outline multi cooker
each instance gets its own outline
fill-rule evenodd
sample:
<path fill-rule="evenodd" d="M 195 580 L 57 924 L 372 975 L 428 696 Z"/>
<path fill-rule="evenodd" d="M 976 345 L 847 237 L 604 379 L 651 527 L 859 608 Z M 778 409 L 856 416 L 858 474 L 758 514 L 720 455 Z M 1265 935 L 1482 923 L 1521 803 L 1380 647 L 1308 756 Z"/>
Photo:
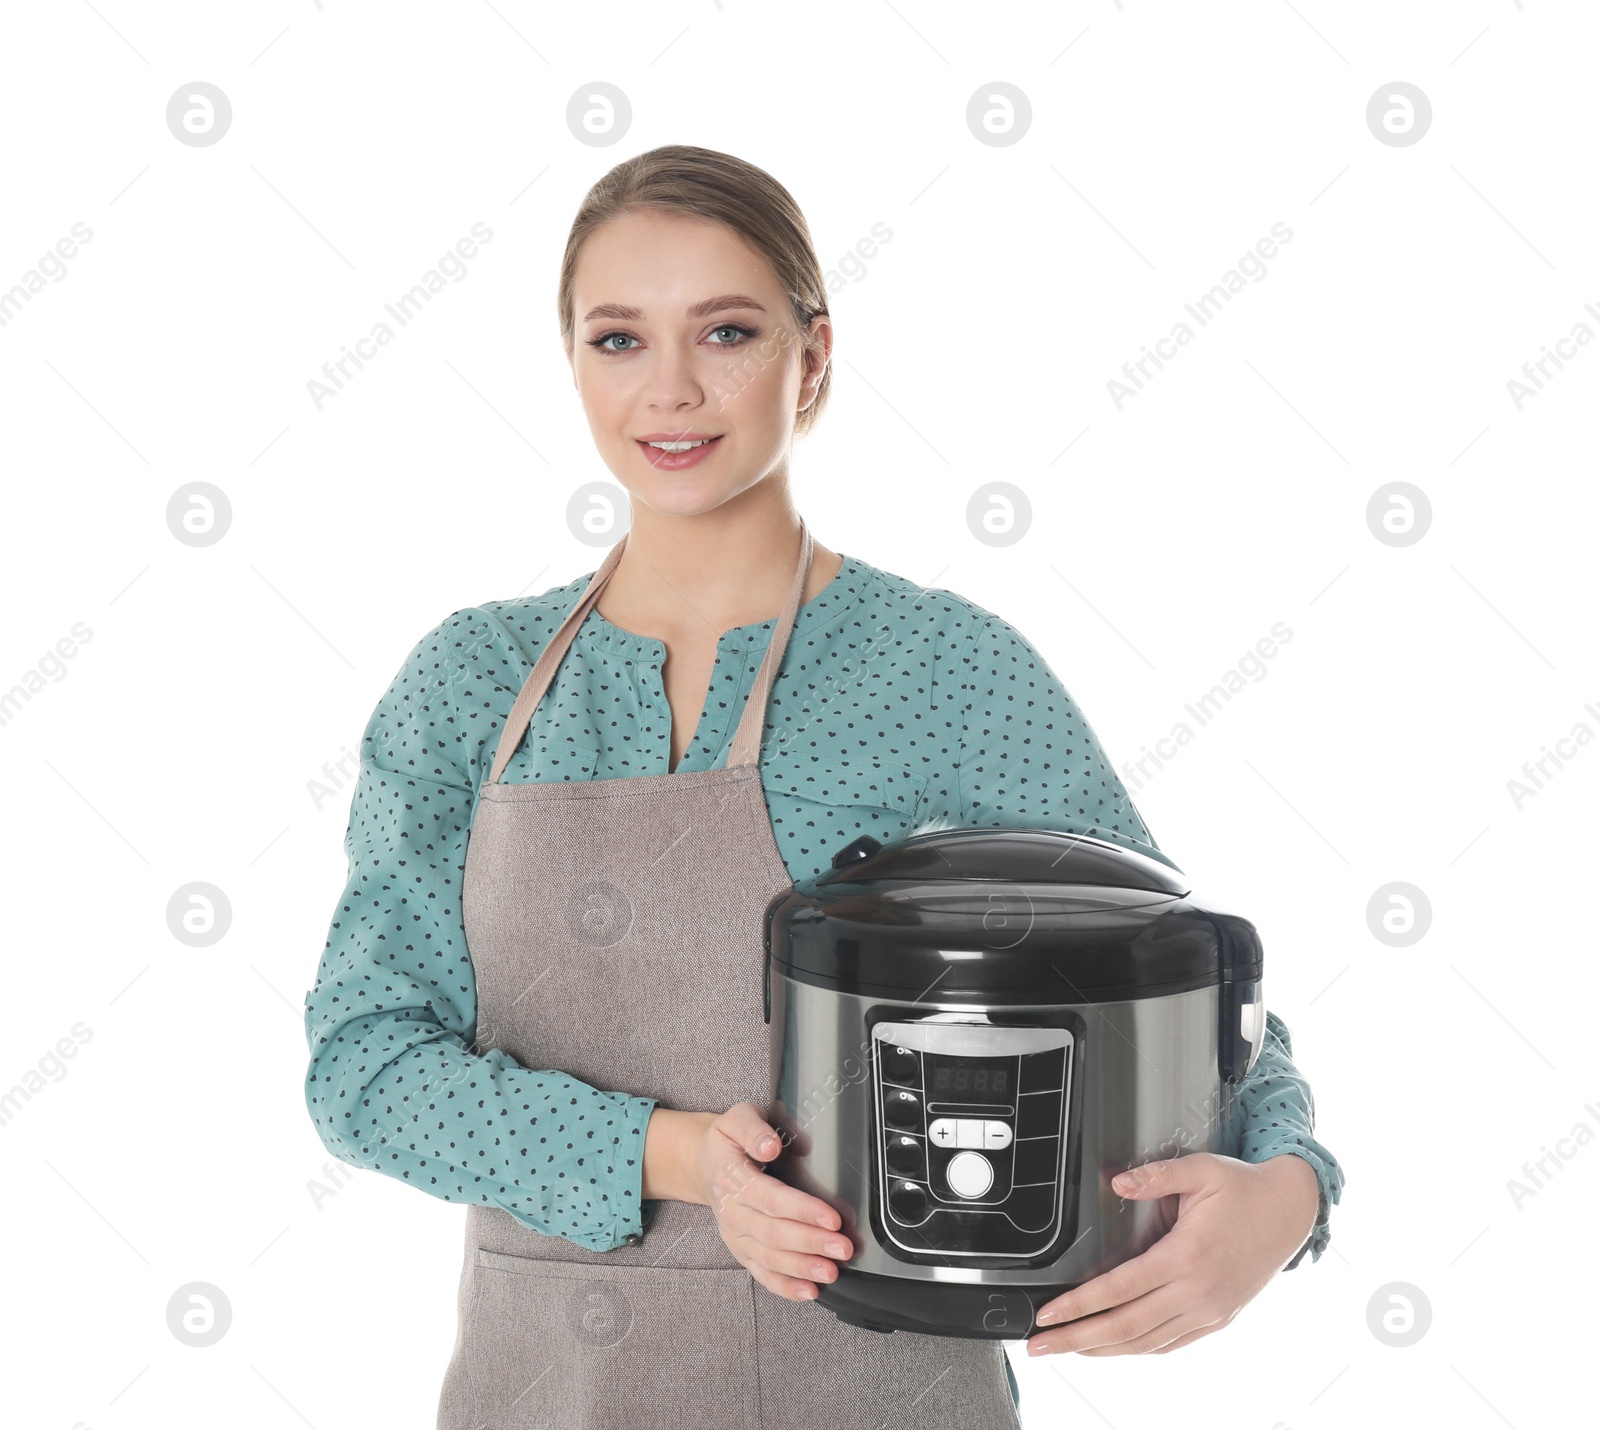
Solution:
<path fill-rule="evenodd" d="M 1022 1339 L 1043 1303 L 1147 1249 L 1165 1230 L 1160 1202 L 1122 1199 L 1109 1186 L 1115 1174 L 1144 1162 L 1199 1151 L 1234 1154 L 1234 1090 L 1256 1061 L 1264 1034 L 1261 943 L 1250 921 L 1199 904 L 1182 873 L 1124 846 L 1083 834 L 1018 828 L 928 830 L 886 845 L 867 835 L 839 850 L 828 869 L 774 898 L 766 910 L 765 1002 L 776 1100 L 768 1115 L 785 1146 L 768 1171 L 834 1206 L 857 1249 L 817 1300 L 843 1320 L 866 1327 L 973 1338 Z"/>

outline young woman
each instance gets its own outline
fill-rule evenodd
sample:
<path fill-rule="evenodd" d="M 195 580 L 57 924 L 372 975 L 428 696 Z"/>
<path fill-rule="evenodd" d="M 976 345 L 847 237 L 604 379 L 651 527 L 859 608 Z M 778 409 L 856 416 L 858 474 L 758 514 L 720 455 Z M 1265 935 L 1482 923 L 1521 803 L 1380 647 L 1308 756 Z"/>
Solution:
<path fill-rule="evenodd" d="M 1032 645 L 1006 621 L 949 590 L 928 589 L 816 542 L 793 505 L 789 461 L 793 438 L 815 424 L 828 393 L 832 339 L 821 269 L 793 198 L 765 172 L 725 154 L 674 145 L 623 162 L 589 191 L 570 233 L 558 291 L 562 338 L 598 452 L 632 499 L 629 530 L 593 572 L 538 595 L 458 609 L 420 639 L 368 722 L 347 840 L 349 877 L 307 1005 L 308 1111 L 332 1153 L 469 1207 L 455 1350 L 440 1397 L 438 1426 L 619 1424 L 664 1427 L 1016 1426 L 1015 1383 L 1000 1343 L 858 1329 L 807 1303 L 854 1250 L 831 1206 L 774 1178 L 767 1031 L 762 1014 L 762 917 L 767 901 L 864 832 L 886 842 L 925 827 L 1024 825 L 1095 834 L 1164 861 L 1084 717 Z M 1269 1013 L 1267 1044 L 1240 1097 L 1238 1158 L 1192 1153 L 1141 1168 L 1123 1195 L 1176 1198 L 1175 1222 L 1148 1252 L 1054 1301 L 1032 1345 L 1096 1355 L 1170 1351 L 1224 1326 L 1279 1270 L 1323 1249 L 1343 1170 L 1313 1135 L 1313 1103 L 1281 1021 Z"/>

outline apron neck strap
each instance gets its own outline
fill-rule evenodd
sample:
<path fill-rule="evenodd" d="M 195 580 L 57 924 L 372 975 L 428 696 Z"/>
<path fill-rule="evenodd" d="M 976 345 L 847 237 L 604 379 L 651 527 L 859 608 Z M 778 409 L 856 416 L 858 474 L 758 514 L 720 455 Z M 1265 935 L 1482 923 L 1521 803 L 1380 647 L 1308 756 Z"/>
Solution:
<path fill-rule="evenodd" d="M 814 543 L 810 529 L 802 522 L 800 555 L 791 588 L 775 624 L 767 649 L 736 731 L 727 760 L 727 767 L 758 764 L 769 697 L 791 633 L 812 562 Z"/>
<path fill-rule="evenodd" d="M 579 599 L 545 647 L 514 702 L 501 733 L 488 779 L 497 784 L 531 722 L 532 716 L 583 621 L 596 606 L 604 588 L 619 563 L 627 542 L 626 534 L 607 554 Z M 767 650 L 739 723 L 727 761 L 728 767 L 757 764 L 769 697 L 792 630 L 811 565 L 815 541 L 803 520 L 801 550 L 793 583 L 775 625 Z"/>

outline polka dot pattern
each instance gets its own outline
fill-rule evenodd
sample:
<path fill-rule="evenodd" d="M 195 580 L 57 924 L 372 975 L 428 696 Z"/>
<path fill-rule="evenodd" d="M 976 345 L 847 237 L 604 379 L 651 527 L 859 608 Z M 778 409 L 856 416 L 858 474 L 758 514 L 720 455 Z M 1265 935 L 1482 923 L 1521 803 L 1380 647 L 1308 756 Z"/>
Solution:
<path fill-rule="evenodd" d="M 475 1055 L 476 992 L 461 919 L 461 877 L 475 803 L 512 704 L 536 659 L 593 573 L 537 595 L 456 610 L 416 643 L 367 722 L 345 844 L 349 868 L 313 989 L 306 995 L 307 1107 L 326 1147 L 344 1160 L 400 1177 L 443 1200 L 499 1206 L 526 1225 L 601 1251 L 641 1230 L 642 1143 L 653 1100 L 593 1088 L 556 1070 L 525 1069 L 497 1050 Z M 761 757 L 762 783 L 780 856 L 795 881 L 827 869 L 835 852 L 865 833 L 885 842 L 931 828 L 1016 825 L 1094 834 L 1179 868 L 1154 842 L 1082 712 L 1035 648 L 1007 621 L 949 590 L 928 589 L 846 555 L 838 575 L 799 611 L 768 706 Z M 662 680 L 666 644 L 614 626 L 596 609 L 587 616 L 503 775 L 506 782 L 600 780 L 668 772 L 672 715 Z M 1314 1164 L 1323 1194 L 1312 1259 L 1327 1245 L 1326 1204 L 1338 1200 L 1343 1171 L 1312 1135 L 1311 1091 L 1290 1061 L 1287 1030 L 1269 1014 L 1269 1039 L 1241 1095 L 1249 1161 L 1292 1151 Z M 724 631 L 699 720 L 677 772 L 722 767 L 775 621 Z"/>

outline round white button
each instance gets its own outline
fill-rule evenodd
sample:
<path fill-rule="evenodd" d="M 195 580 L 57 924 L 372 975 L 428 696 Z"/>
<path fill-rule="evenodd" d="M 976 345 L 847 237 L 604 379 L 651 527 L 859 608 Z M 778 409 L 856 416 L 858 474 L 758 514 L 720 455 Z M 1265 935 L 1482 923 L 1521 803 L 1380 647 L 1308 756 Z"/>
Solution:
<path fill-rule="evenodd" d="M 952 1190 L 959 1196 L 970 1198 L 977 1197 L 989 1189 L 993 1181 L 993 1167 L 987 1158 L 977 1152 L 963 1151 L 951 1159 L 946 1171 L 947 1179 Z"/>

